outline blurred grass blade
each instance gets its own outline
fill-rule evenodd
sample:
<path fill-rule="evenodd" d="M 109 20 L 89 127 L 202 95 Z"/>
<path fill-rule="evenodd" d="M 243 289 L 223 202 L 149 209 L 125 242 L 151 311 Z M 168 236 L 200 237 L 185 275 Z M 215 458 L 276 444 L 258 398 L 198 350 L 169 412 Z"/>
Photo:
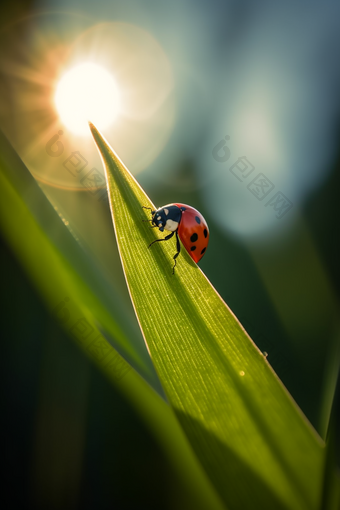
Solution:
<path fill-rule="evenodd" d="M 337 452 L 339 452 L 339 446 L 337 443 L 340 420 L 339 414 L 337 409 L 340 395 L 340 379 L 338 377 L 334 385 L 335 389 L 332 409 L 330 415 L 329 424 L 327 432 L 326 449 L 326 455 L 324 473 L 324 483 L 321 508 L 324 510 L 340 510 L 340 471 L 333 469 L 337 462 Z"/>
<path fill-rule="evenodd" d="M 334 469 L 336 462 L 336 434 L 334 424 L 331 420 L 326 447 L 326 459 L 324 473 L 324 483 L 321 508 L 323 510 L 339 510 L 340 506 L 340 473 Z"/>
<path fill-rule="evenodd" d="M 122 306 L 119 297 L 113 288 L 109 287 L 94 260 L 80 247 L 66 227 L 30 173 L 10 145 L 2 133 L 0 133 L 0 186 L 1 191 L 0 214 L 0 226 L 24 265 L 28 270 L 45 297 L 47 305 L 61 315 L 63 302 L 67 303 L 71 317 L 66 327 L 71 328 L 77 337 L 77 329 L 85 337 L 85 328 L 89 343 L 97 337 L 91 350 L 108 352 L 110 348 L 107 341 L 162 395 L 162 391 L 147 352 L 144 346 L 137 323 L 131 320 Z M 72 319 L 80 319 L 73 327 Z"/>
<path fill-rule="evenodd" d="M 147 250 L 148 244 L 153 240 L 164 235 L 143 221 L 151 216 L 141 206 L 155 207 L 150 200 L 96 128 L 89 124 L 105 166 L 112 216 L 121 259 L 131 297 L 146 343 L 167 396 L 196 454 L 221 497 L 230 509 L 278 509 L 315 510 L 320 508 L 323 478 L 324 444 L 298 408 L 261 353 L 252 342 L 235 317 L 184 249 L 177 260 L 176 273 L 172 275 L 173 256 L 175 252 L 175 242 L 160 243 Z"/>

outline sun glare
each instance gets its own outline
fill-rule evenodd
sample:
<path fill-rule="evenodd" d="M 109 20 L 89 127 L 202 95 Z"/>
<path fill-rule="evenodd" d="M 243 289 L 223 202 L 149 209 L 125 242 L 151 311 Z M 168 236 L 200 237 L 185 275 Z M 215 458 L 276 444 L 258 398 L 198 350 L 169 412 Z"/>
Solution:
<path fill-rule="evenodd" d="M 110 73 L 103 68 L 93 63 L 84 63 L 75 67 L 66 73 L 59 81 L 56 89 L 55 98 L 56 107 L 62 121 L 69 130 L 78 135 L 89 135 L 90 131 L 88 125 L 88 121 L 92 122 L 100 129 L 104 129 L 114 122 L 118 115 L 119 111 L 119 100 L 117 86 L 114 79 Z"/>

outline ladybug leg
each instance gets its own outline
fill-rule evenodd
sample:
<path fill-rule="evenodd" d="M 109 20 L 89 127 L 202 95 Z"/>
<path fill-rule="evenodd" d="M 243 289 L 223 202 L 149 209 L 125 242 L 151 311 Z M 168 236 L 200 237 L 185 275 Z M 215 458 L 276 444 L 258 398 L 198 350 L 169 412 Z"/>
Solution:
<path fill-rule="evenodd" d="M 152 247 L 150 246 L 157 242 L 165 241 L 171 239 L 175 233 L 176 232 L 172 232 L 164 238 L 160 239 L 157 239 L 153 241 L 153 242 L 149 244 L 148 248 Z"/>
<path fill-rule="evenodd" d="M 175 262 L 175 263 L 173 267 L 173 273 L 174 275 L 175 267 L 177 262 L 177 258 L 180 253 L 180 249 L 181 249 L 180 243 L 177 230 L 175 231 L 176 235 L 176 242 L 177 252 L 174 256 L 173 258 Z"/>

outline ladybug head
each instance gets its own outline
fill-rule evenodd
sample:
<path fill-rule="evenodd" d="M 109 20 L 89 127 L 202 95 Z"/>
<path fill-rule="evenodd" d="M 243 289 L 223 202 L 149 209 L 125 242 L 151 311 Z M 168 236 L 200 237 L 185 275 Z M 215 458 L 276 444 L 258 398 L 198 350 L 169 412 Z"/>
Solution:
<path fill-rule="evenodd" d="M 166 227 L 167 218 L 163 208 L 161 208 L 155 211 L 152 211 L 152 223 L 159 228 L 159 229 L 162 233 L 164 230 L 165 225 Z"/>

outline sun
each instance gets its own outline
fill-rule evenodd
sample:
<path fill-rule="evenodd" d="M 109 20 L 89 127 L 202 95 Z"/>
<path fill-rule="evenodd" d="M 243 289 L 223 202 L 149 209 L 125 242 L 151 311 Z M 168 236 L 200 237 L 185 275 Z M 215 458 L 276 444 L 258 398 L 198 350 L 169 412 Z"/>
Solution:
<path fill-rule="evenodd" d="M 77 135 L 85 136 L 90 134 L 88 123 L 89 120 L 100 129 L 104 129 L 110 125 L 117 119 L 119 112 L 119 95 L 117 85 L 112 75 L 102 67 L 90 62 L 86 62 L 76 66 L 63 75 L 57 85 L 55 95 L 55 104 L 61 120 L 68 129 Z"/>

